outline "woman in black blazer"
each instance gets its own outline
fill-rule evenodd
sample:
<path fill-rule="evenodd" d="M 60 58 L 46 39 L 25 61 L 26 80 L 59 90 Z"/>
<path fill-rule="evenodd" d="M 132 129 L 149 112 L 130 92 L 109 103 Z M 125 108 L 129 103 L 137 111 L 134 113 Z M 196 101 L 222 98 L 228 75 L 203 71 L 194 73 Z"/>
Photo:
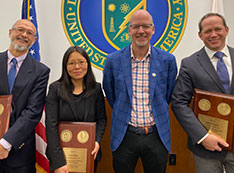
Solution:
<path fill-rule="evenodd" d="M 91 154 L 94 155 L 95 161 L 95 171 L 97 164 L 97 160 L 100 160 L 101 155 L 99 150 L 102 137 L 106 127 L 106 118 L 104 98 L 100 83 L 96 82 L 94 75 L 92 71 L 90 60 L 85 50 L 77 46 L 69 47 L 63 56 L 62 73 L 60 79 L 54 82 L 50 85 L 48 95 L 46 99 L 46 127 L 47 145 L 46 154 L 49 160 L 50 164 L 50 170 L 53 170 L 57 173 L 68 172 L 68 167 L 65 159 L 64 154 L 59 142 L 58 129 L 58 125 L 60 121 L 92 122 L 96 122 L 96 132 L 95 147 Z"/>

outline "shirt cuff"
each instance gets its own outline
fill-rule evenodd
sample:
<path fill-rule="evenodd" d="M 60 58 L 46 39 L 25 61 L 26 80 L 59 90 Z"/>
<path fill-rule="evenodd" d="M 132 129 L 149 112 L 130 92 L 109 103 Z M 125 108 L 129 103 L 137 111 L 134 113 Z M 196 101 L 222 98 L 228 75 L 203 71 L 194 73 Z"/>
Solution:
<path fill-rule="evenodd" d="M 208 133 L 198 141 L 197 144 L 199 144 L 210 134 Z"/>
<path fill-rule="evenodd" d="M 11 150 L 12 146 L 10 143 L 3 138 L 0 139 L 0 143 L 6 150 L 7 148 L 8 152 Z"/>

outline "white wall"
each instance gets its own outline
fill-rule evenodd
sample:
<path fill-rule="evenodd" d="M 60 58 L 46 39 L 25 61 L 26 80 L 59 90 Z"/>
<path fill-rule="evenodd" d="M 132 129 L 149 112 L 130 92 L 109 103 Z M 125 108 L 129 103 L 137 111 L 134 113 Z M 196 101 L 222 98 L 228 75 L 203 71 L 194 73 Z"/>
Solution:
<path fill-rule="evenodd" d="M 37 12 L 38 27 L 40 36 L 40 45 L 41 61 L 47 65 L 51 68 L 51 72 L 50 79 L 49 83 L 59 78 L 61 73 L 61 67 L 62 57 L 65 51 L 70 45 L 66 37 L 62 26 L 61 15 L 61 1 L 57 0 L 35 0 Z M 198 36 L 198 23 L 201 17 L 205 14 L 211 11 L 212 5 L 213 0 L 187 0 L 188 6 L 188 16 L 187 25 L 183 36 L 180 42 L 176 48 L 173 53 L 177 59 L 178 68 L 180 65 L 181 59 L 190 55 L 195 51 L 201 48 L 203 45 Z M 5 51 L 9 46 L 9 42 L 8 31 L 11 27 L 14 22 L 21 17 L 22 0 L 5 0 L 1 1 L 0 10 L 1 21 L 0 32 L 0 51 Z M 226 19 L 230 29 L 229 34 L 228 41 L 229 45 L 234 46 L 234 9 L 233 11 L 234 4 L 234 0 L 223 0 L 224 4 L 224 10 Z M 102 71 L 95 68 L 93 68 L 96 78 L 100 83 L 102 79 Z"/>

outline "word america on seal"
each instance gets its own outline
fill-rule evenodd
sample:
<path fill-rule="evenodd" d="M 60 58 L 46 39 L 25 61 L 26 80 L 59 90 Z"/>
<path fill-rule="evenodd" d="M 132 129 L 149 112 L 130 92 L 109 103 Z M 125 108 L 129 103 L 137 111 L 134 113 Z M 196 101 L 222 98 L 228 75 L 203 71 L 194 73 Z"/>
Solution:
<path fill-rule="evenodd" d="M 73 46 L 79 46 L 85 49 L 89 56 L 93 66 L 101 70 L 102 70 L 105 64 L 106 56 L 110 53 L 125 47 L 131 43 L 131 38 L 128 33 L 128 28 L 130 17 L 136 10 L 143 9 L 147 10 L 152 15 L 156 31 L 151 40 L 151 44 L 154 46 L 171 53 L 176 47 L 180 41 L 184 32 L 187 20 L 187 0 L 133 0 L 94 0 L 62 0 L 61 12 L 63 28 L 69 42 Z"/>

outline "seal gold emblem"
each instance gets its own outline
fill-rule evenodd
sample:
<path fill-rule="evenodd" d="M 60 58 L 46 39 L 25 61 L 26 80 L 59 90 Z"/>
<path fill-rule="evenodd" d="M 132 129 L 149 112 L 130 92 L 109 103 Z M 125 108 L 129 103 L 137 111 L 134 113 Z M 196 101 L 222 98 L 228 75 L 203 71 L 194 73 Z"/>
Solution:
<path fill-rule="evenodd" d="M 231 112 L 231 108 L 229 104 L 223 102 L 221 103 L 217 106 L 217 110 L 221 115 L 226 116 L 230 114 Z"/>
<path fill-rule="evenodd" d="M 0 117 L 4 111 L 4 107 L 1 103 L 0 106 Z"/>
<path fill-rule="evenodd" d="M 72 138 L 72 132 L 69 130 L 66 129 L 62 131 L 60 135 L 61 140 L 64 142 L 70 142 Z"/>
<path fill-rule="evenodd" d="M 77 138 L 78 142 L 82 143 L 83 144 L 87 142 L 89 138 L 89 135 L 87 131 L 81 130 L 83 131 L 81 131 L 77 134 Z"/>
<path fill-rule="evenodd" d="M 198 103 L 199 108 L 201 109 L 199 110 L 206 111 L 210 110 L 211 106 L 211 104 L 209 100 L 205 99 L 201 99 Z"/>

